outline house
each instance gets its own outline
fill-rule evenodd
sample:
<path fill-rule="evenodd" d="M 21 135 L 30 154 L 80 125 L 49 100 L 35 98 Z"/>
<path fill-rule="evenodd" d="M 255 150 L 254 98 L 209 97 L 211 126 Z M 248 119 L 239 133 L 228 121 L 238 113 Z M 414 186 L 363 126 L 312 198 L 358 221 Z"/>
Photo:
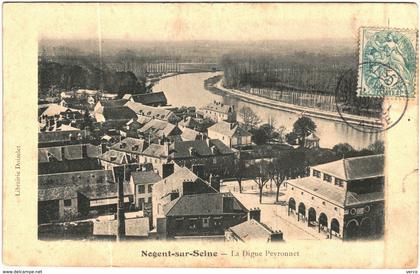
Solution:
<path fill-rule="evenodd" d="M 128 101 L 129 100 L 123 99 L 116 99 L 114 100 L 99 100 L 96 104 L 94 108 L 94 112 L 97 113 L 103 113 L 103 112 L 105 108 L 110 108 L 121 107 L 125 105 Z"/>
<path fill-rule="evenodd" d="M 109 150 L 97 157 L 101 161 L 101 166 L 106 170 L 111 170 L 116 166 L 125 165 L 129 163 L 129 161 L 126 155 L 126 153 L 119 151 L 113 150 Z"/>
<path fill-rule="evenodd" d="M 178 126 L 182 129 L 187 128 L 191 129 L 195 129 L 199 127 L 200 127 L 200 123 L 194 118 L 190 116 L 185 116 L 182 120 L 178 122 Z"/>
<path fill-rule="evenodd" d="M 258 221 L 260 220 L 250 219 L 246 221 L 237 225 L 231 227 L 225 230 L 225 241 L 244 242 L 248 242 L 257 241 L 262 243 L 265 242 L 270 242 L 283 241 L 283 233 L 280 231 L 274 231 L 270 228 L 264 224 Z"/>
<path fill-rule="evenodd" d="M 384 217 L 384 155 L 373 155 L 359 157 L 347 158 L 320 165 L 310 167 L 310 176 L 289 180 L 284 184 L 287 188 L 285 193 L 288 214 L 297 219 L 297 221 L 306 223 L 309 229 L 317 229 L 319 233 L 324 233 L 327 238 L 336 237 L 340 239 L 349 240 L 361 238 L 371 238 L 381 237 L 383 233 Z"/>
<path fill-rule="evenodd" d="M 61 173 L 38 175 L 38 219 L 40 223 L 63 220 L 71 220 L 80 216 L 80 214 L 78 190 L 86 186 L 97 184 L 103 185 L 114 182 L 114 177 L 112 171 L 108 170 L 91 170 L 87 171 L 82 171 Z"/>
<path fill-rule="evenodd" d="M 130 184 L 134 194 L 134 203 L 136 208 L 140 210 L 144 210 L 145 206 L 151 208 L 152 200 L 152 188 L 154 184 L 162 180 L 162 178 L 154 171 L 138 171 L 131 173 Z"/>
<path fill-rule="evenodd" d="M 197 237 L 209 237 L 219 236 L 223 240 L 225 230 L 231 227 L 247 221 L 248 217 L 248 210 L 230 193 L 199 193 L 201 194 L 182 195 L 163 206 L 163 217 L 157 219 L 157 233 L 159 238 L 174 238 Z"/>
<path fill-rule="evenodd" d="M 231 122 L 235 122 L 236 120 L 236 113 L 235 109 L 233 105 L 227 105 L 221 102 L 215 101 L 211 103 L 201 108 L 200 108 L 199 112 L 204 118 L 208 118 L 216 122 L 225 120 Z"/>
<path fill-rule="evenodd" d="M 201 140 L 204 138 L 203 134 L 193 129 L 188 128 L 184 127 L 186 128 L 182 128 L 181 131 L 182 131 L 181 136 L 180 135 L 182 141 L 188 141 Z"/>
<path fill-rule="evenodd" d="M 180 166 L 184 166 L 190 168 L 194 165 L 205 165 L 207 173 L 219 174 L 220 175 L 226 172 L 226 163 L 233 162 L 236 153 L 219 140 L 213 139 L 207 139 L 205 140 L 183 141 L 176 141 L 171 144 L 167 143 L 167 142 L 162 145 L 158 144 L 152 144 L 144 151 L 140 157 L 140 163 L 149 163 L 160 164 L 173 161 Z"/>
<path fill-rule="evenodd" d="M 125 239 L 147 239 L 149 236 L 149 218 L 141 217 L 143 218 L 127 218 L 126 216 L 125 223 Z M 95 220 L 93 224 L 93 235 L 97 238 L 104 238 L 115 239 L 117 234 L 118 228 L 118 220 L 113 219 L 109 220 Z"/>
<path fill-rule="evenodd" d="M 217 190 L 186 167 L 180 167 L 173 163 L 169 164 L 163 165 L 162 172 L 162 180 L 154 184 L 152 190 L 152 204 L 153 226 L 156 227 L 158 218 L 163 218 L 164 216 L 163 206 L 181 196 L 202 193 L 217 193 Z"/>
<path fill-rule="evenodd" d="M 99 184 L 90 184 L 82 186 L 77 189 L 78 195 L 78 203 L 79 211 L 83 216 L 113 213 L 117 213 L 118 195 L 118 184 L 113 182 L 109 183 Z M 133 202 L 133 193 L 131 189 L 129 184 L 123 182 L 124 209 L 128 210 Z"/>
<path fill-rule="evenodd" d="M 147 117 L 138 115 L 137 117 L 132 119 L 126 123 L 124 127 L 120 130 L 122 136 L 125 137 L 129 137 L 138 138 L 139 136 L 138 130 L 141 128 L 153 118 L 151 118 Z"/>
<path fill-rule="evenodd" d="M 129 101 L 124 105 L 134 111 L 137 115 L 146 117 L 156 119 L 167 121 L 174 124 L 181 119 L 177 116 L 170 110 L 164 108 L 158 107 L 154 107 L 145 105 L 131 101 Z"/>
<path fill-rule="evenodd" d="M 97 158 L 84 158 L 80 159 L 60 161 L 38 161 L 38 175 L 47 174 L 59 173 L 70 172 L 81 171 L 94 170 L 98 170 L 102 168 L 100 162 Z"/>
<path fill-rule="evenodd" d="M 93 110 L 93 109 L 95 105 L 95 99 L 91 96 L 87 97 L 79 98 L 70 97 L 72 98 L 63 98 L 60 102 L 60 104 L 61 106 L 75 109 L 83 111 L 88 110 Z"/>
<path fill-rule="evenodd" d="M 148 143 L 145 140 L 128 137 L 117 143 L 113 145 L 112 145 L 110 149 L 113 150 L 125 153 L 127 158 L 127 161 L 132 162 L 139 162 L 140 160 L 140 156 L 144 150 L 148 147 Z"/>
<path fill-rule="evenodd" d="M 154 92 L 143 94 L 125 94 L 123 98 L 123 99 L 127 99 L 133 102 L 140 103 L 144 105 L 153 106 L 153 107 L 166 106 L 167 104 L 167 99 L 163 91 L 159 91 L 161 92 Z"/>
<path fill-rule="evenodd" d="M 240 126 L 239 123 L 235 122 L 220 121 L 208 128 L 208 135 L 210 139 L 217 139 L 222 141 L 226 145 L 231 148 L 232 147 L 237 147 L 251 145 L 252 143 L 251 139 L 253 135 L 247 131 Z"/>
<path fill-rule="evenodd" d="M 156 119 L 152 119 L 141 128 L 138 131 L 140 136 L 149 141 L 149 142 L 161 140 L 173 140 L 177 136 L 181 136 L 182 132 L 176 125 L 172 124 L 167 121 Z"/>
<path fill-rule="evenodd" d="M 311 133 L 311 134 L 305 137 L 304 142 L 304 147 L 309 149 L 314 148 L 319 148 L 319 144 L 320 138 L 313 133 Z"/>
<path fill-rule="evenodd" d="M 137 118 L 137 116 L 134 111 L 133 111 L 129 108 L 125 106 L 123 106 L 107 107 L 106 104 L 103 108 L 102 112 L 95 112 L 94 114 L 96 121 L 101 123 L 106 122 L 110 122 L 117 123 L 118 125 L 122 124 L 121 125 L 125 124 L 129 121 L 134 118 Z"/>

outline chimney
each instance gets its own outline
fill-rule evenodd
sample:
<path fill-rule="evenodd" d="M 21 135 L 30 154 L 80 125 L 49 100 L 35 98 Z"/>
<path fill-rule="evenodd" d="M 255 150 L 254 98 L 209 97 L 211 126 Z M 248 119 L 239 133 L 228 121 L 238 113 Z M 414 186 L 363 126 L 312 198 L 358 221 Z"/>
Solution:
<path fill-rule="evenodd" d="M 205 139 L 207 146 L 210 147 L 210 139 L 208 138 L 206 139 Z"/>
<path fill-rule="evenodd" d="M 114 166 L 113 169 L 114 177 L 117 184 L 118 193 L 117 214 L 118 223 L 117 230 L 117 241 L 123 240 L 125 237 L 125 220 L 124 199 L 123 183 L 124 175 L 124 167 L 120 166 Z"/>
<path fill-rule="evenodd" d="M 162 164 L 162 178 L 165 178 L 173 174 L 174 172 L 174 164 L 172 163 L 166 163 Z"/>
<path fill-rule="evenodd" d="M 258 208 L 250 208 L 248 214 L 248 220 L 254 219 L 255 220 L 259 222 L 260 222 L 261 212 L 262 211 Z"/>
<path fill-rule="evenodd" d="M 219 192 L 220 192 L 220 176 L 216 175 L 212 175 L 211 173 L 209 180 L 212 187 Z"/>
<path fill-rule="evenodd" d="M 205 180 L 205 166 L 201 164 L 196 164 L 192 165 L 192 172 L 200 178 L 204 180 Z"/>
<path fill-rule="evenodd" d="M 169 144 L 170 146 L 169 142 L 164 142 L 163 147 L 164 145 L 164 151 L 166 156 L 169 156 Z"/>
<path fill-rule="evenodd" d="M 280 230 L 276 231 L 278 230 L 274 231 L 273 232 L 270 236 L 270 242 L 278 242 L 283 241 L 283 234 Z"/>

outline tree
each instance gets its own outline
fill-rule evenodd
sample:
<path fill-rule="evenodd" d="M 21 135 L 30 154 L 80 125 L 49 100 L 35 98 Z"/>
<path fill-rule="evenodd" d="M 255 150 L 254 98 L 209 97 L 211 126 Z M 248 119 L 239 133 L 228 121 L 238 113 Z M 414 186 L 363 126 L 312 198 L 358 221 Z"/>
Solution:
<path fill-rule="evenodd" d="M 244 107 L 243 107 L 239 110 L 239 114 L 242 119 L 243 122 L 246 130 L 252 130 L 257 127 L 261 120 L 259 117 L 250 107 L 246 106 Z"/>
<path fill-rule="evenodd" d="M 293 132 L 291 132 L 287 134 L 286 133 L 285 139 L 286 137 L 286 142 L 291 145 L 296 145 L 296 141 L 298 138 L 297 134 L 292 131 Z"/>
<path fill-rule="evenodd" d="M 291 171 L 291 167 L 289 159 L 284 155 L 274 158 L 273 160 L 268 166 L 268 175 L 271 180 L 275 182 L 276 188 L 276 202 L 279 202 L 279 191 L 281 186 L 287 177 L 290 176 Z"/>
<path fill-rule="evenodd" d="M 255 184 L 258 186 L 259 192 L 259 202 L 262 203 L 262 195 L 264 186 L 267 184 L 270 178 L 268 174 L 268 163 L 263 160 L 255 164 L 248 169 L 253 175 Z"/>
<path fill-rule="evenodd" d="M 232 168 L 232 172 L 234 176 L 238 183 L 239 188 L 239 192 L 242 193 L 242 180 L 245 176 L 246 169 L 244 160 L 241 157 L 240 151 L 239 153 L 239 157 L 237 161 L 233 164 Z"/>
<path fill-rule="evenodd" d="M 82 125 L 82 129 L 87 129 L 92 130 L 93 122 L 92 123 L 92 118 L 90 114 L 88 109 L 86 108 L 84 112 L 83 123 Z"/>
<path fill-rule="evenodd" d="M 336 145 L 332 148 L 332 150 L 335 154 L 337 156 L 340 158 L 343 158 L 347 156 L 347 157 L 351 155 L 351 154 L 355 152 L 355 150 L 350 144 L 346 143 L 340 143 Z"/>
<path fill-rule="evenodd" d="M 384 143 L 383 141 L 379 140 L 377 140 L 372 144 L 368 146 L 368 150 L 372 151 L 375 154 L 383 154 L 385 150 Z"/>
<path fill-rule="evenodd" d="M 268 142 L 269 138 L 265 129 L 261 127 L 259 128 L 254 130 L 253 133 L 253 141 L 256 143 L 254 144 L 261 145 L 265 144 Z"/>
<path fill-rule="evenodd" d="M 300 146 L 304 146 L 305 140 L 306 137 L 310 134 L 316 130 L 316 125 L 310 118 L 306 116 L 301 116 L 303 117 L 298 118 L 294 124 L 293 127 L 293 132 L 298 136 L 299 140 Z"/>

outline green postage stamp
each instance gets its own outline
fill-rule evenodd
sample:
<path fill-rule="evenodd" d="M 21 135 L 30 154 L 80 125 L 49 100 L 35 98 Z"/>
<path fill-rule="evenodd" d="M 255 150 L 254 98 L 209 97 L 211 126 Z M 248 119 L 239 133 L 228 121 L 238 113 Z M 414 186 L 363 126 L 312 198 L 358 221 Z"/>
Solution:
<path fill-rule="evenodd" d="M 399 97 L 414 98 L 416 89 L 416 66 L 417 30 L 409 30 L 386 28 L 360 28 L 360 47 L 359 58 L 358 81 L 358 96 L 365 97 Z"/>

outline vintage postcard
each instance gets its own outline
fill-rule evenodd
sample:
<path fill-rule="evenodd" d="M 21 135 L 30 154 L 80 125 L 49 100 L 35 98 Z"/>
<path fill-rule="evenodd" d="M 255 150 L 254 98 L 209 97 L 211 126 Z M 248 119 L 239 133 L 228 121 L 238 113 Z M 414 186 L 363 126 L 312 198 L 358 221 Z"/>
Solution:
<path fill-rule="evenodd" d="M 5 3 L 3 7 L 3 86 L 4 90 L 3 145 L 3 262 L 11 266 L 93 266 L 315 268 L 417 268 L 418 249 L 418 9 L 415 3 Z"/>

